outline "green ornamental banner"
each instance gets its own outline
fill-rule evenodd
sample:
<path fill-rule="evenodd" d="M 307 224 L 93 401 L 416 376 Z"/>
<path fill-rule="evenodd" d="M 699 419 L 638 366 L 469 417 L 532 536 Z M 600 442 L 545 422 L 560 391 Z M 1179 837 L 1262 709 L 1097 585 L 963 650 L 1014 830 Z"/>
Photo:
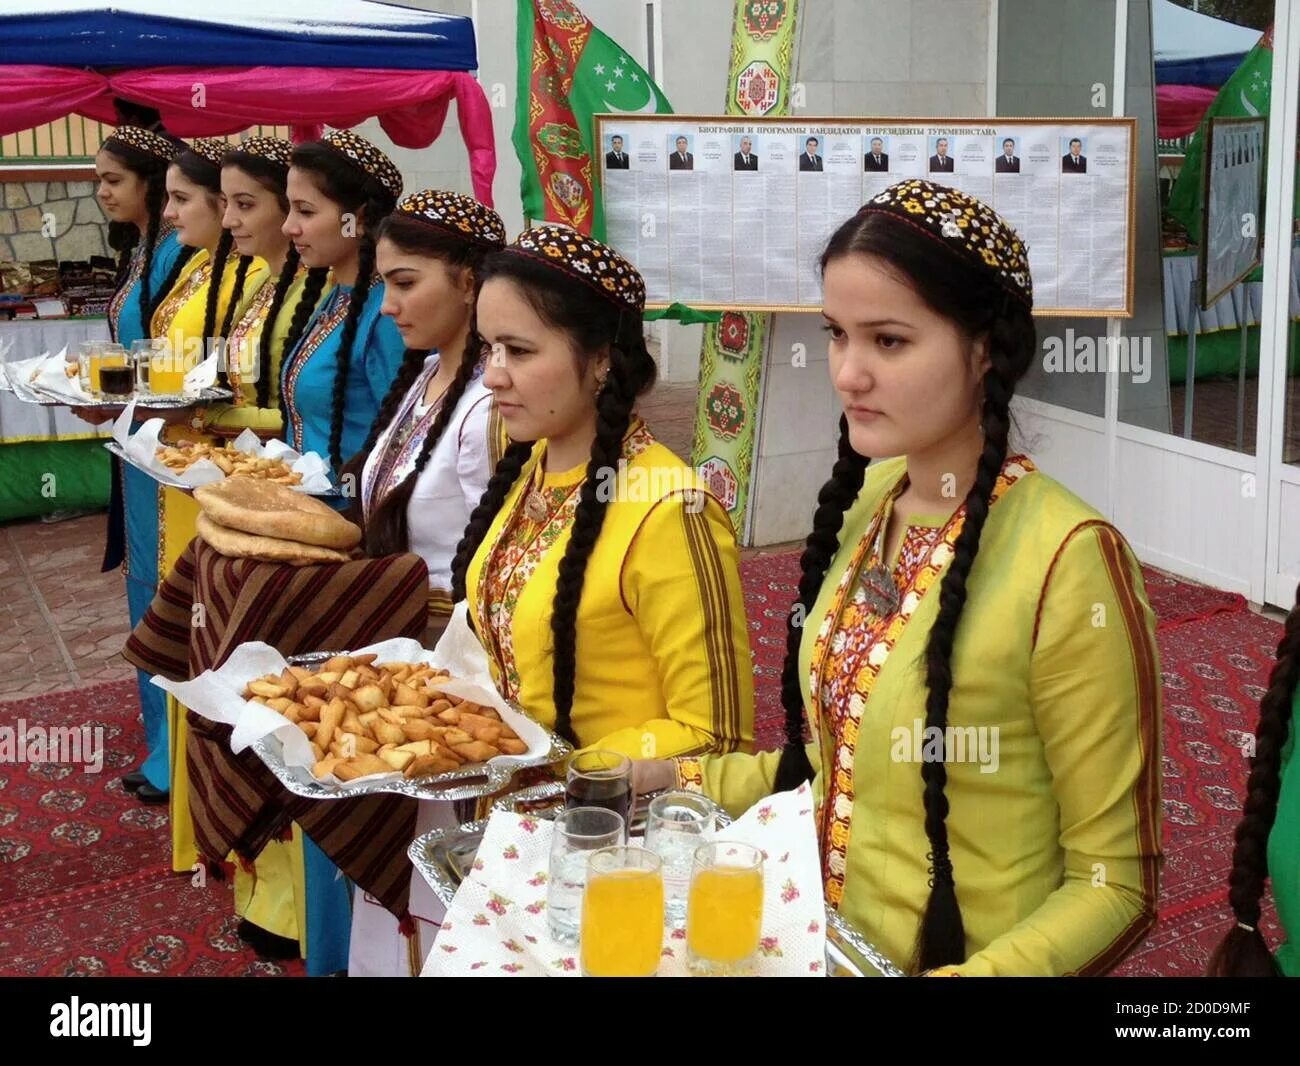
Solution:
<path fill-rule="evenodd" d="M 725 311 L 717 322 L 706 325 L 701 353 L 696 417 L 691 460 L 710 488 L 727 509 L 738 537 L 743 537 L 750 489 L 762 375 L 772 318 L 771 314 Z M 725 114 L 732 116 L 788 115 L 798 0 L 736 0 Z"/>

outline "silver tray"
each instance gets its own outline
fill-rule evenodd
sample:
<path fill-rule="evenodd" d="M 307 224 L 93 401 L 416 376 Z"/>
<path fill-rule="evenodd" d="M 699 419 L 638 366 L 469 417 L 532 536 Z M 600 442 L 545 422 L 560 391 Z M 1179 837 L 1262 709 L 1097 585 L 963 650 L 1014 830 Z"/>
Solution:
<path fill-rule="evenodd" d="M 408 849 L 408 857 L 444 906 L 449 907 L 462 880 L 472 864 L 488 823 L 486 819 L 465 823 L 455 828 L 436 829 L 416 838 Z M 838 912 L 826 907 L 826 946 L 827 974 L 834 977 L 905 976 L 887 957 L 857 932 Z M 527 805 L 564 797 L 564 784 L 549 781 L 502 797 L 492 804 L 492 811 L 519 811 Z M 658 793 L 638 795 L 632 821 L 632 835 L 637 837 L 638 826 L 643 830 L 648 802 Z M 553 818 L 556 808 L 530 811 L 542 818 Z M 723 827 L 732 821 L 725 811 L 718 810 L 718 824 Z"/>
<path fill-rule="evenodd" d="M 163 486 L 172 488 L 191 496 L 195 488 L 170 472 L 161 472 L 129 456 L 116 440 L 109 440 L 104 443 L 105 449 L 123 462 L 136 468 Z M 341 491 L 336 487 L 331 487 L 329 491 L 304 494 L 320 498 L 336 498 L 341 496 Z M 292 486 L 287 486 L 298 491 L 302 491 Z"/>
<path fill-rule="evenodd" d="M 191 396 L 153 396 L 148 394 L 130 397 L 122 400 L 78 402 L 74 398 L 57 393 L 28 382 L 10 380 L 9 384 L 17 398 L 24 402 L 44 406 L 63 406 L 71 408 L 91 410 L 123 410 L 134 398 L 137 410 L 175 410 L 228 400 L 233 396 L 231 390 L 214 386 L 203 389 Z"/>
<path fill-rule="evenodd" d="M 477 798 L 504 790 L 518 771 L 526 768 L 549 765 L 562 760 L 573 751 L 571 745 L 552 731 L 546 731 L 551 744 L 545 754 L 529 759 L 520 759 L 505 763 L 485 763 L 414 780 L 402 779 L 378 780 L 343 790 L 316 782 L 305 768 L 290 768 L 284 763 L 281 743 L 272 734 L 254 742 L 252 747 L 282 785 L 294 795 L 313 800 L 337 800 L 381 793 L 403 795 L 426 800 L 451 801 Z M 316 652 L 288 657 L 289 665 L 309 666 L 347 652 Z"/>

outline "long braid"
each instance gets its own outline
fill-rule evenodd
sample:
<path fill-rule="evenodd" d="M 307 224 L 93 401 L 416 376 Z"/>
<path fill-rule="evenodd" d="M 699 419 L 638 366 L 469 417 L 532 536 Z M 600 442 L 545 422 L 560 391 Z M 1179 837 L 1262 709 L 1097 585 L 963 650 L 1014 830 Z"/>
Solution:
<path fill-rule="evenodd" d="M 341 471 L 344 462 L 341 453 L 346 393 L 354 342 L 373 278 L 376 251 L 374 240 L 367 232 L 359 236 L 358 263 L 358 274 L 350 296 L 349 307 L 341 334 L 333 389 L 331 427 L 329 442 L 329 457 L 334 471 Z"/>
<path fill-rule="evenodd" d="M 820 489 L 812 527 L 800 560 L 801 572 L 796 599 L 787 617 L 786 652 L 782 670 L 781 695 L 785 716 L 785 742 L 775 778 L 775 791 L 789 791 L 814 775 L 804 745 L 804 705 L 799 673 L 800 648 L 804 624 L 817 598 L 828 567 L 839 545 L 839 536 L 845 513 L 860 493 L 868 461 L 853 450 L 849 438 L 847 418 L 841 415 L 839 428 L 838 455 L 831 477 Z"/>
<path fill-rule="evenodd" d="M 964 502 L 965 519 L 953 550 L 953 558 L 939 585 L 939 609 L 925 649 L 926 687 L 926 736 L 945 735 L 953 680 L 952 656 L 956 633 L 968 593 L 967 583 L 978 552 L 998 476 L 1007 457 L 1010 426 L 1010 404 L 1018 372 L 1015 353 L 1023 349 L 1022 321 L 999 314 L 991 323 L 989 339 L 990 368 L 983 377 L 984 395 L 982 421 L 985 438 L 973 484 Z M 913 963 L 916 972 L 963 961 L 966 953 L 963 921 L 957 900 L 946 822 L 949 806 L 945 793 L 947 773 L 943 760 L 922 760 L 921 773 L 924 784 L 925 828 L 930 847 L 931 889 L 918 934 Z"/>
<path fill-rule="evenodd" d="M 178 282 L 180 275 L 198 249 L 186 246 L 182 248 L 173 266 L 157 292 L 153 294 L 148 304 L 145 304 L 142 295 L 143 320 L 148 330 L 155 312 Z M 151 261 L 150 252 L 146 250 L 146 260 L 144 268 L 146 277 Z"/>
<path fill-rule="evenodd" d="M 1212 953 L 1207 972 L 1208 976 L 1229 977 L 1270 977 L 1283 975 L 1260 930 L 1261 900 L 1268 875 L 1267 856 L 1268 840 L 1276 820 L 1281 783 L 1281 757 L 1293 724 L 1293 701 L 1300 678 L 1300 587 L 1296 588 L 1296 602 L 1287 617 L 1266 692 L 1261 701 L 1254 755 L 1251 760 L 1242 817 L 1236 829 L 1228 897 L 1236 923 Z"/>
<path fill-rule="evenodd" d="M 234 244 L 231 231 L 223 228 L 213 256 L 208 284 L 203 327 L 201 335 L 205 357 L 211 354 L 216 348 L 217 315 L 221 286 L 227 262 Z M 219 361 L 217 384 L 223 388 L 229 388 L 229 379 L 224 365 Z"/>
<path fill-rule="evenodd" d="M 143 325 L 147 333 L 153 308 L 150 280 L 153 262 L 161 226 L 163 206 L 166 195 L 164 178 L 151 176 L 146 189 L 146 208 L 148 216 L 148 222 L 143 239 L 144 244 L 142 270 L 139 282 L 140 288 L 140 306 L 144 314 Z"/>
<path fill-rule="evenodd" d="M 286 365 L 300 342 L 323 291 L 329 272 L 327 268 L 317 268 L 310 270 L 301 295 L 294 312 L 281 355 L 281 364 L 278 372 L 282 375 Z M 290 421 L 282 386 L 279 393 L 279 404 L 285 438 L 289 443 Z"/>
<path fill-rule="evenodd" d="M 204 340 L 205 354 L 210 352 L 209 346 L 215 338 L 216 322 L 222 278 L 234 243 L 231 231 L 223 228 L 213 255 L 206 302 L 202 336 Z"/>
<path fill-rule="evenodd" d="M 256 388 L 256 405 L 260 408 L 270 407 L 270 392 L 272 376 L 278 372 L 278 364 L 272 361 L 272 341 L 275 324 L 284 305 L 287 294 L 297 274 L 300 258 L 296 248 L 291 243 L 285 263 L 277 279 L 268 313 L 259 340 L 259 376 Z"/>
<path fill-rule="evenodd" d="M 558 576 L 552 608 L 551 625 L 554 641 L 553 676 L 553 696 L 556 712 L 555 731 L 577 747 L 578 742 L 571 723 L 576 671 L 576 616 L 584 585 L 587 563 L 603 525 L 609 502 L 609 494 L 600 491 L 608 472 L 617 468 L 639 386 L 622 360 L 611 360 L 608 377 L 597 398 L 597 429 L 575 512 L 569 540 L 558 568 Z"/>
<path fill-rule="evenodd" d="M 363 525 L 367 555 L 377 556 L 408 551 L 410 544 L 408 518 L 408 508 L 418 480 L 439 442 L 450 425 L 461 400 L 478 370 L 482 341 L 472 329 L 468 334 L 465 347 L 456 373 L 440 401 L 439 409 L 427 433 L 410 474 L 380 501 L 374 512 Z"/>
<path fill-rule="evenodd" d="M 523 466 L 531 454 L 534 442 L 512 442 L 499 460 L 479 502 L 471 514 L 461 539 L 458 544 L 452 565 L 452 600 L 458 601 L 466 598 L 466 578 L 468 567 L 511 489 L 518 479 Z"/>
<path fill-rule="evenodd" d="M 423 350 L 407 348 L 404 352 L 399 368 L 381 404 L 365 441 L 360 449 L 344 466 L 344 472 L 360 473 L 360 469 L 386 426 L 395 418 L 398 407 L 423 370 L 429 353 Z"/>
<path fill-rule="evenodd" d="M 241 256 L 237 265 L 232 293 L 218 335 L 222 339 L 227 338 L 233 324 L 236 312 L 242 300 L 247 277 L 254 258 L 250 256 Z"/>

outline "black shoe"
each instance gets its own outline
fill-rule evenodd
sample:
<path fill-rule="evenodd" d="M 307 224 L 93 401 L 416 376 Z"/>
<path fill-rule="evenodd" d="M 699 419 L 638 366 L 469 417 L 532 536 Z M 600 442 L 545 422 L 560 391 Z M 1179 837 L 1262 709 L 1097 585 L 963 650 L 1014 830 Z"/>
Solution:
<path fill-rule="evenodd" d="M 134 771 L 125 775 L 121 778 L 121 782 L 124 788 L 129 792 L 135 793 L 142 787 L 148 783 L 146 776 L 140 771 Z"/>
<path fill-rule="evenodd" d="M 260 957 L 280 961 L 288 961 L 300 958 L 300 951 L 298 941 L 280 936 L 262 928 L 244 918 L 239 924 L 237 934 L 242 940 L 249 944 Z"/>
<path fill-rule="evenodd" d="M 136 798 L 141 802 L 148 805 L 160 805 L 168 803 L 169 795 L 167 791 L 160 790 L 146 782 L 135 791 Z"/>

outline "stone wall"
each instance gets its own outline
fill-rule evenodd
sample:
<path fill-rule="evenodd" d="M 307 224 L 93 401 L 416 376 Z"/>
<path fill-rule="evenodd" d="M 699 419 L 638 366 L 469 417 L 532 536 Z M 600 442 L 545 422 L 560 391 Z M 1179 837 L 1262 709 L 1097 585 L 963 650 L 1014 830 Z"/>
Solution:
<path fill-rule="evenodd" d="M 45 259 L 86 260 L 92 255 L 113 255 L 107 244 L 107 221 L 94 195 L 94 181 L 0 181 L 0 260 L 29 261 Z M 51 225 L 47 225 L 47 215 L 53 216 Z"/>

